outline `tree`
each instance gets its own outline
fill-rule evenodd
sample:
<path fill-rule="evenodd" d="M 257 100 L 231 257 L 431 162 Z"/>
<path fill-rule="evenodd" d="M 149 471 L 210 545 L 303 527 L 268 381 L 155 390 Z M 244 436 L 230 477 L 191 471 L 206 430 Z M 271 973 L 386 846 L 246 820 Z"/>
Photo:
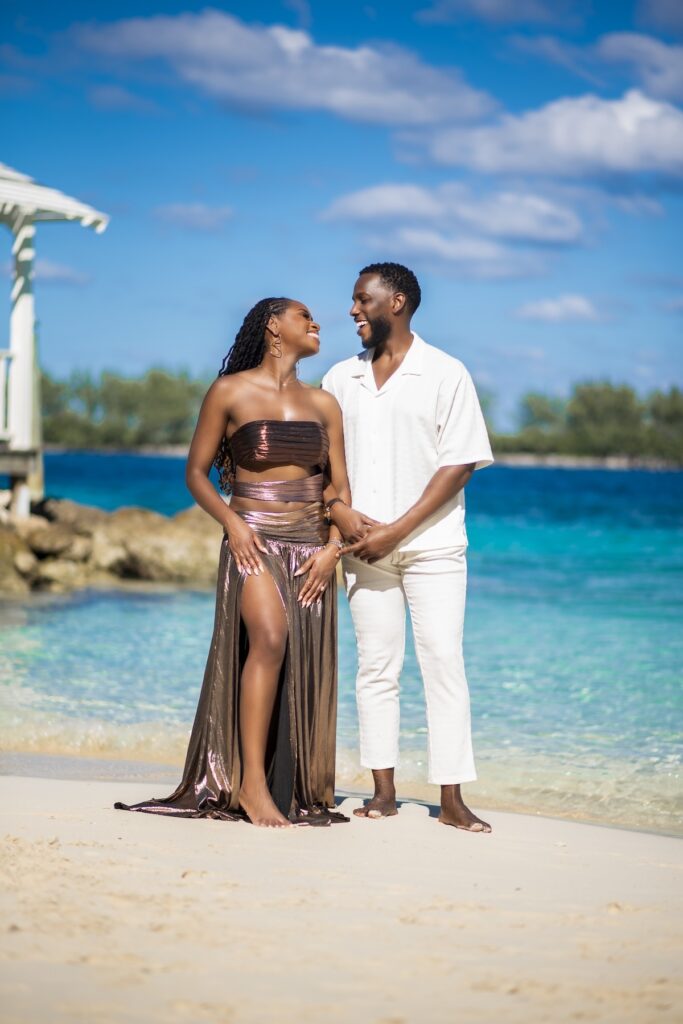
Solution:
<path fill-rule="evenodd" d="M 140 380 L 121 377 L 105 370 L 100 377 L 99 389 L 102 412 L 102 421 L 100 425 L 100 434 L 103 445 L 111 445 L 127 446 L 135 444 L 140 419 L 143 396 L 143 386 Z"/>
<path fill-rule="evenodd" d="M 69 406 L 69 390 L 68 386 L 65 382 L 56 380 L 46 372 L 44 370 L 41 375 L 41 389 L 42 411 L 44 417 L 52 417 L 60 414 L 66 411 Z"/>
<path fill-rule="evenodd" d="M 201 382 L 191 379 L 185 371 L 175 377 L 162 369 L 152 369 L 143 377 L 136 442 L 142 444 L 175 444 L 187 441 L 191 436 L 204 390 L 204 386 Z"/>
<path fill-rule="evenodd" d="M 566 401 L 559 398 L 532 392 L 523 396 L 520 405 L 519 421 L 521 429 L 532 428 L 547 431 L 556 431 L 564 427 L 566 412 Z"/>
<path fill-rule="evenodd" d="M 578 384 L 574 389 L 567 406 L 566 450 L 579 454 L 602 456 L 613 454 L 638 455 L 643 453 L 645 441 L 644 420 L 644 408 L 632 388 L 624 385 L 618 386 L 605 382 Z"/>
<path fill-rule="evenodd" d="M 659 457 L 683 463 L 683 391 L 673 386 L 668 393 L 656 391 L 649 396 L 646 408 L 647 430 L 647 443 L 648 451 Z"/>
<path fill-rule="evenodd" d="M 100 391 L 99 386 L 89 371 L 75 371 L 70 376 L 67 383 L 71 398 L 70 406 L 76 406 L 76 411 L 82 413 L 88 420 L 93 421 L 97 419 L 99 411 Z"/>

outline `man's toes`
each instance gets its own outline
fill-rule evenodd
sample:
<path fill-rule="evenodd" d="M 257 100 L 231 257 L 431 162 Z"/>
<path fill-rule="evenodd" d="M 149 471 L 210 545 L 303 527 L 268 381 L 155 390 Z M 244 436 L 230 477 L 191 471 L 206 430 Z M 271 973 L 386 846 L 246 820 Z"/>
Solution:
<path fill-rule="evenodd" d="M 477 820 L 466 826 L 462 826 L 467 830 L 473 832 L 478 832 L 489 833 L 492 831 L 491 826 L 484 822 L 479 820 Z"/>
<path fill-rule="evenodd" d="M 368 812 L 367 807 L 363 806 L 364 807 L 357 808 L 353 810 L 353 815 L 361 817 L 368 817 Z"/>

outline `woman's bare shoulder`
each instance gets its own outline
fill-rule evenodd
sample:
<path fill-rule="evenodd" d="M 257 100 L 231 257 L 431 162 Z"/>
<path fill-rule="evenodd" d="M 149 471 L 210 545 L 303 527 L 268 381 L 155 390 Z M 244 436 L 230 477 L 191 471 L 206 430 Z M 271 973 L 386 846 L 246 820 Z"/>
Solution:
<path fill-rule="evenodd" d="M 319 387 L 312 385 L 304 385 L 307 389 L 308 395 L 318 411 L 326 420 L 339 412 L 339 406 L 335 397 L 328 392 L 323 390 Z"/>
<path fill-rule="evenodd" d="M 212 383 L 209 388 L 207 394 L 211 394 L 217 397 L 225 397 L 227 400 L 246 385 L 252 382 L 252 371 L 246 370 L 244 371 L 218 376 Z"/>

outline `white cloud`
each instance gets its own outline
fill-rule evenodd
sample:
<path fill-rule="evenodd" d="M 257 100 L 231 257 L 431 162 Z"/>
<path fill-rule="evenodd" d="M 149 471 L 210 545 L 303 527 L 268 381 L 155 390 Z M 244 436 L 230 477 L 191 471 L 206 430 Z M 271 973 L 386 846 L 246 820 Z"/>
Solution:
<path fill-rule="evenodd" d="M 283 0 L 284 6 L 292 10 L 298 17 L 300 27 L 306 29 L 310 28 L 312 21 L 312 12 L 309 0 Z"/>
<path fill-rule="evenodd" d="M 45 285 L 74 285 L 79 288 L 90 283 L 89 275 L 81 270 L 77 270 L 66 263 L 56 263 L 52 260 L 38 258 L 34 265 L 34 273 L 35 279 Z"/>
<path fill-rule="evenodd" d="M 675 100 L 683 97 L 683 46 L 670 45 L 650 36 L 631 32 L 620 32 L 603 35 L 593 46 L 581 47 L 551 36 L 516 36 L 511 39 L 512 45 L 518 50 L 546 60 L 560 66 L 599 87 L 603 87 L 608 65 L 622 65 L 629 68 L 640 86 L 652 97 Z"/>
<path fill-rule="evenodd" d="M 367 240 L 368 246 L 400 258 L 417 257 L 433 260 L 441 266 L 451 268 L 461 277 L 488 280 L 526 277 L 541 274 L 545 268 L 545 261 L 537 254 L 511 248 L 489 239 L 448 234 L 431 228 L 401 227 L 391 233 Z"/>
<path fill-rule="evenodd" d="M 645 216 L 656 217 L 663 216 L 664 210 L 662 203 L 650 196 L 639 194 L 613 195 L 609 197 L 609 201 L 620 210 L 627 213 L 638 216 Z"/>
<path fill-rule="evenodd" d="M 521 172 L 562 176 L 625 175 L 651 172 L 665 176 L 683 175 L 683 112 L 670 104 L 648 98 L 635 89 L 616 100 L 606 100 L 593 95 L 562 99 L 520 115 L 503 115 L 495 123 L 478 127 L 437 130 L 432 137 L 430 147 L 433 157 L 441 163 L 464 166 L 491 173 Z"/>
<path fill-rule="evenodd" d="M 640 20 L 664 30 L 675 31 L 683 31 L 683 6 L 679 0 L 642 0 L 638 6 L 638 15 Z"/>
<path fill-rule="evenodd" d="M 576 294 L 565 294 L 556 298 L 535 301 L 524 304 L 516 310 L 516 316 L 525 319 L 547 322 L 575 322 L 584 321 L 595 322 L 601 319 L 600 315 L 591 301 L 584 296 Z"/>
<path fill-rule="evenodd" d="M 536 194 L 518 191 L 501 191 L 482 196 L 473 195 L 470 189 L 459 183 L 447 183 L 432 189 L 410 184 L 384 184 L 357 191 L 336 199 L 324 213 L 322 218 L 330 220 L 348 219 L 362 222 L 385 219 L 413 222 L 435 221 L 442 225 L 444 221 L 483 235 L 513 240 L 553 243 L 570 243 L 580 240 L 583 228 L 580 218 L 568 207 Z"/>
<path fill-rule="evenodd" d="M 326 111 L 356 121 L 388 125 L 421 126 L 481 116 L 495 106 L 490 96 L 469 86 L 457 69 L 444 70 L 426 65 L 413 52 L 394 46 L 359 46 L 355 48 L 317 44 L 307 32 L 278 25 L 250 25 L 229 14 L 211 9 L 196 13 L 127 19 L 118 22 L 76 25 L 70 32 L 80 48 L 115 61 L 163 61 L 181 80 L 218 101 L 241 107 Z"/>
<path fill-rule="evenodd" d="M 560 0 L 506 0 L 433 0 L 432 6 L 419 12 L 416 16 L 420 21 L 436 23 L 446 23 L 467 18 L 474 18 L 497 24 L 551 22 L 564 21 L 570 4 Z"/>
<path fill-rule="evenodd" d="M 410 184 L 382 184 L 357 191 L 337 198 L 322 215 L 325 220 L 353 220 L 362 221 L 386 218 L 430 219 L 440 217 L 443 212 L 443 205 L 439 198 L 424 187 Z"/>
<path fill-rule="evenodd" d="M 110 84 L 95 87 L 89 90 L 88 96 L 92 105 L 99 109 L 106 110 L 137 111 L 143 113 L 156 112 L 158 108 L 155 103 L 142 97 L 136 96 L 128 90 L 116 84 Z"/>
<path fill-rule="evenodd" d="M 582 233 L 582 225 L 578 216 L 569 208 L 536 194 L 511 191 L 503 191 L 478 199 L 473 199 L 459 190 L 450 196 L 451 205 L 455 216 L 471 227 L 483 233 L 504 238 L 542 242 L 568 243 L 577 241 Z"/>
<path fill-rule="evenodd" d="M 91 280 L 89 276 L 68 265 L 43 258 L 36 258 L 34 265 L 34 278 L 44 284 L 63 284 L 80 287 L 87 285 Z M 14 272 L 12 262 L 6 261 L 0 265 L 0 273 L 5 277 L 11 277 Z"/>
<path fill-rule="evenodd" d="M 604 87 L 604 82 L 587 66 L 590 62 L 590 51 L 552 36 L 537 36 L 515 35 L 509 39 L 512 46 L 517 50 L 548 61 L 562 67 L 597 87 Z"/>
<path fill-rule="evenodd" d="M 155 218 L 167 224 L 198 231 L 211 232 L 220 230 L 226 221 L 232 218 L 233 210 L 228 206 L 220 206 L 214 207 L 198 202 L 191 203 L 174 203 L 157 207 L 153 212 Z"/>
<path fill-rule="evenodd" d="M 648 36 L 640 34 L 624 32 L 608 34 L 600 39 L 594 49 L 598 58 L 606 62 L 630 65 L 634 70 L 640 82 L 650 95 L 670 99 L 683 99 L 683 46 L 670 45 Z"/>
<path fill-rule="evenodd" d="M 74 285 L 80 287 L 90 283 L 90 276 L 68 265 L 42 258 L 37 258 L 35 264 L 35 280 L 45 283 Z"/>

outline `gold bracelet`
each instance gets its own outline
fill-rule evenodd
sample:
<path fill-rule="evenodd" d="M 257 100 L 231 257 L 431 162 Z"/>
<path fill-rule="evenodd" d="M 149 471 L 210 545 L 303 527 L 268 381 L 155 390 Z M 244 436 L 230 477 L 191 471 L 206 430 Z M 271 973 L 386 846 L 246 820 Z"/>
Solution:
<path fill-rule="evenodd" d="M 335 504 L 340 503 L 346 506 L 346 503 L 340 498 L 336 497 L 331 499 L 325 506 L 325 515 L 329 522 L 331 516 L 331 509 Z"/>

